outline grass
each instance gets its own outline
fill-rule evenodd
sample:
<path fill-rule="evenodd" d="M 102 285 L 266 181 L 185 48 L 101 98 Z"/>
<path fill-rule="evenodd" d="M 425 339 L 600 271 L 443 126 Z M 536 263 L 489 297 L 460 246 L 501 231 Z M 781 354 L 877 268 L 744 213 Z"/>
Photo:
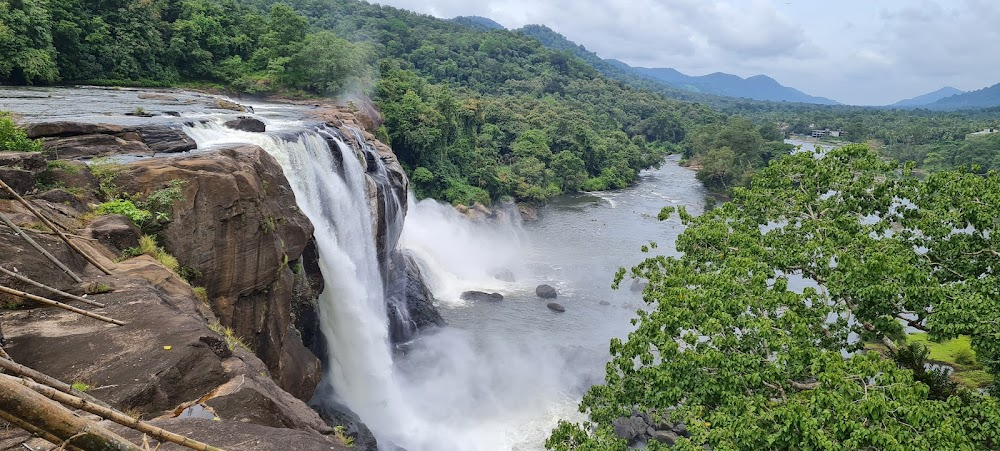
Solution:
<path fill-rule="evenodd" d="M 988 374 L 976 360 L 975 352 L 972 350 L 970 337 L 962 336 L 949 340 L 938 342 L 931 341 L 927 333 L 908 334 L 908 341 L 923 344 L 928 347 L 929 353 L 928 360 L 934 363 L 943 364 L 953 368 L 952 378 L 964 386 L 972 388 L 979 388 L 992 384 L 993 380 L 992 376 Z"/>
<path fill-rule="evenodd" d="M 74 381 L 71 385 L 72 389 L 81 392 L 85 392 L 89 391 L 92 387 L 88 384 L 84 382 L 80 381 Z"/>
<path fill-rule="evenodd" d="M 89 285 L 85 288 L 86 294 L 94 295 L 92 294 L 102 294 L 107 293 L 112 291 L 112 287 L 104 282 L 99 282 L 94 284 Z"/>
<path fill-rule="evenodd" d="M 345 427 L 341 425 L 339 425 L 334 428 L 334 434 L 345 446 L 350 447 L 354 447 L 354 437 L 347 435 Z"/>
<path fill-rule="evenodd" d="M 209 304 L 209 300 L 206 289 L 205 287 L 193 287 L 193 291 L 195 295 L 203 304 L 207 305 Z"/>
<path fill-rule="evenodd" d="M 241 337 L 237 336 L 233 330 L 229 327 L 223 326 L 217 322 L 209 325 L 209 328 L 213 331 L 221 335 L 225 340 L 229 349 L 234 352 L 237 348 L 241 348 L 249 352 L 252 352 L 247 344 L 245 343 Z"/>
<path fill-rule="evenodd" d="M 155 237 L 147 234 L 140 238 L 138 246 L 125 249 L 123 252 L 122 259 L 125 259 L 142 255 L 148 255 L 154 258 L 164 266 L 176 274 L 180 269 L 180 265 L 177 259 L 158 245 Z"/>

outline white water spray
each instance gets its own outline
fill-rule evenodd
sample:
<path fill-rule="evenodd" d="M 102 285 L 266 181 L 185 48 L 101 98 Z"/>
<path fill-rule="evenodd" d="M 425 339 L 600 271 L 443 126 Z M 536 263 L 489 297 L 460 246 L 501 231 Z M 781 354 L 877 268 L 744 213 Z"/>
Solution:
<path fill-rule="evenodd" d="M 211 122 L 186 128 L 201 148 L 224 143 L 251 143 L 261 146 L 280 163 L 296 195 L 297 203 L 314 225 L 326 288 L 320 298 L 321 328 L 329 344 L 329 379 L 338 402 L 352 409 L 375 434 L 382 448 L 391 443 L 412 451 L 538 450 L 558 418 L 572 418 L 579 393 L 566 389 L 573 384 L 573 372 L 554 346 L 515 344 L 494 340 L 476 343 L 469 334 L 452 328 L 418 340 L 403 360 L 395 365 L 390 346 L 383 285 L 373 230 L 373 211 L 366 192 L 366 177 L 353 149 L 338 138 L 311 131 L 277 134 L 259 134 L 234 131 Z M 518 290 L 526 286 L 497 281 L 490 273 L 503 268 L 518 273 L 519 249 L 510 229 L 470 224 L 449 207 L 430 201 L 410 202 L 410 216 L 402 232 L 402 245 L 425 261 L 425 273 L 433 279 L 432 291 L 453 302 L 464 289 Z M 337 143 L 333 150 L 327 140 Z"/>

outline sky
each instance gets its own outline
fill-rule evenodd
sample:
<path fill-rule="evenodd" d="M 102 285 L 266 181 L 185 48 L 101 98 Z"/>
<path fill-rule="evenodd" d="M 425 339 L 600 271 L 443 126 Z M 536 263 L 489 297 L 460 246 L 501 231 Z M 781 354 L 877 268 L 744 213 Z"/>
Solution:
<path fill-rule="evenodd" d="M 691 76 L 723 71 L 745 77 L 763 74 L 809 94 L 857 105 L 884 105 L 949 86 L 964 90 L 980 89 L 1000 82 L 1000 1 L 990 0 L 500 0 L 376 0 L 381 3 L 443 18 L 465 15 L 485 16 L 513 29 L 528 24 L 543 24 L 603 57 L 618 59 L 637 67 L 672 67 Z"/>

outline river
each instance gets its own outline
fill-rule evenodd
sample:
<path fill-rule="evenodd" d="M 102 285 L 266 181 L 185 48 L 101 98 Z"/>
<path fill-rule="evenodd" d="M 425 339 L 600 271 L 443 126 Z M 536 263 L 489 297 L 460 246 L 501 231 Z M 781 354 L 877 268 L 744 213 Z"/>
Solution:
<path fill-rule="evenodd" d="M 383 443 L 394 443 L 411 451 L 538 450 L 559 419 L 581 420 L 576 407 L 588 385 L 602 381 L 611 338 L 627 336 L 637 309 L 643 306 L 640 294 L 629 290 L 631 280 L 626 280 L 619 291 L 610 289 L 617 268 L 633 266 L 647 256 L 639 248 L 652 241 L 658 244 L 653 253 L 671 254 L 682 226 L 676 217 L 663 222 L 656 219 L 663 206 L 685 206 L 691 214 L 701 214 L 706 194 L 692 171 L 678 166 L 676 157 L 670 157 L 660 168 L 643 171 L 637 185 L 623 190 L 560 196 L 541 209 L 539 222 L 523 224 L 519 221 L 472 222 L 452 208 L 434 201 L 411 199 L 400 245 L 423 259 L 425 274 L 449 327 L 408 344 L 381 368 L 369 368 L 371 374 L 383 371 L 379 384 L 367 384 L 365 394 L 350 401 Z M 141 90 L 55 88 L 0 90 L 0 110 L 12 110 L 29 120 L 67 120 L 126 123 L 201 119 L 219 121 L 235 114 L 215 108 L 214 97 L 170 90 L 166 95 L 177 100 L 140 99 Z M 304 129 L 305 107 L 251 102 L 257 115 L 267 122 L 269 131 L 287 132 Z M 218 140 L 243 140 L 260 144 L 284 163 L 298 147 L 282 145 L 282 138 L 219 131 L 198 138 L 200 144 Z M 564 313 L 553 312 L 533 291 L 542 282 L 556 287 Z M 496 292 L 505 296 L 502 302 L 471 302 L 460 299 L 465 290 Z M 148 120 L 122 116 L 139 107 L 150 113 L 167 113 Z M 499 269 L 513 273 L 515 282 L 502 282 L 493 276 Z M 299 195 L 300 174 L 287 173 Z M 357 318 L 340 317 L 341 324 L 362 323 Z M 371 350 L 351 350 L 361 356 L 374 356 Z M 305 198 L 298 204 L 308 211 Z"/>

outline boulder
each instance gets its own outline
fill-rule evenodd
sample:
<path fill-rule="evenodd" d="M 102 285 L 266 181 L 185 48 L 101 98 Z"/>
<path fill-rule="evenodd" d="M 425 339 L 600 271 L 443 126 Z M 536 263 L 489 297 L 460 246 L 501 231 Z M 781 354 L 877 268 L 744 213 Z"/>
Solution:
<path fill-rule="evenodd" d="M 116 181 L 127 192 L 149 194 L 178 179 L 186 181 L 181 188 L 184 197 L 173 204 L 170 222 L 161 233 L 164 246 L 185 266 L 195 269 L 200 275 L 193 282 L 205 287 L 213 310 L 223 325 L 230 327 L 240 336 L 248 338 L 250 347 L 264 362 L 279 385 L 301 399 L 309 399 L 321 376 L 319 360 L 304 347 L 300 335 L 294 328 L 292 302 L 296 276 L 289 264 L 300 259 L 313 233 L 312 224 L 298 208 L 294 195 L 278 163 L 261 148 L 251 145 L 220 146 L 216 151 L 137 161 L 128 165 Z"/>
<path fill-rule="evenodd" d="M 36 174 L 47 170 L 47 160 L 44 154 L 37 152 L 16 152 L 0 151 L 0 167 L 14 168 L 28 171 Z"/>
<path fill-rule="evenodd" d="M 553 302 L 551 302 L 547 304 L 547 308 L 548 308 L 553 311 L 561 313 L 565 312 L 565 309 L 561 304 Z"/>
<path fill-rule="evenodd" d="M 516 280 L 515 276 L 513 272 L 507 269 L 501 269 L 493 272 L 492 275 L 495 279 L 506 282 L 515 282 Z"/>
<path fill-rule="evenodd" d="M 448 325 L 434 305 L 434 295 L 425 282 L 416 257 L 407 252 L 398 254 L 396 258 L 397 267 L 401 265 L 404 270 L 402 274 L 395 275 L 395 282 L 402 282 L 403 293 L 396 289 L 390 294 L 390 298 L 402 296 L 405 300 L 405 315 L 391 315 L 389 319 L 392 343 L 401 343 L 413 339 L 415 335 L 423 331 Z M 399 286 L 390 282 L 392 288 Z M 408 324 L 401 324 L 404 320 Z"/>
<path fill-rule="evenodd" d="M 155 153 L 175 153 L 188 151 L 197 149 L 197 143 L 180 129 L 167 126 L 158 126 L 153 126 L 141 127 L 136 130 L 144 143 Z"/>
<path fill-rule="evenodd" d="M 603 300 L 599 302 L 599 305 L 604 306 L 610 306 L 611 304 L 609 301 Z"/>
<path fill-rule="evenodd" d="M 631 292 L 642 292 L 649 283 L 646 279 L 634 279 L 631 284 L 629 288 Z"/>
<path fill-rule="evenodd" d="M 473 301 L 480 302 L 478 301 L 491 302 L 498 302 L 504 299 L 503 295 L 496 293 L 488 293 L 480 291 L 466 291 L 461 294 L 460 298 L 463 300 Z"/>
<path fill-rule="evenodd" d="M 555 288 L 547 284 L 541 284 L 536 287 L 535 292 L 537 297 L 544 299 L 553 299 L 557 298 L 558 294 Z"/>
<path fill-rule="evenodd" d="M 241 131 L 260 133 L 266 132 L 266 125 L 261 120 L 247 116 L 241 116 L 236 119 L 225 122 L 224 125 L 229 128 Z"/>
<path fill-rule="evenodd" d="M 96 134 L 115 134 L 124 131 L 123 127 L 117 125 L 107 124 L 97 124 L 63 121 L 56 122 L 36 123 L 27 125 L 25 129 L 28 138 L 35 139 L 46 137 L 63 137 Z"/>
<path fill-rule="evenodd" d="M 142 233 L 129 218 L 121 215 L 105 215 L 97 218 L 94 222 L 90 223 L 86 229 L 82 230 L 79 234 L 83 236 L 88 236 L 99 241 L 103 244 L 112 248 L 119 253 L 127 248 L 137 246 Z"/>
<path fill-rule="evenodd" d="M 167 102 L 177 102 L 180 100 L 176 97 L 168 94 L 160 93 L 145 92 L 137 94 L 139 99 L 148 100 L 153 100 Z"/>
<path fill-rule="evenodd" d="M 539 219 L 538 210 L 534 207 L 530 205 L 522 203 L 518 203 L 517 206 L 519 212 L 522 220 L 525 222 L 537 222 Z"/>
<path fill-rule="evenodd" d="M 614 431 L 617 436 L 625 440 L 630 444 L 634 443 L 646 433 L 648 426 L 642 418 L 638 416 L 620 417 L 612 421 L 612 426 Z"/>
<path fill-rule="evenodd" d="M 673 445 L 679 438 L 678 434 L 671 431 L 656 430 L 650 427 L 647 432 L 651 439 L 663 444 L 668 445 Z"/>
<path fill-rule="evenodd" d="M 23 196 L 35 191 L 36 187 L 35 175 L 31 172 L 26 170 L 3 167 L 0 167 L 0 180 L 2 180 L 16 192 Z M 0 190 L 0 199 L 11 199 L 15 196 L 10 195 L 6 190 Z"/>
<path fill-rule="evenodd" d="M 89 134 L 60 138 L 46 139 L 43 144 L 43 151 L 49 159 L 86 159 L 120 155 L 152 155 L 153 151 L 143 142 L 125 140 L 116 136 L 107 134 Z"/>

